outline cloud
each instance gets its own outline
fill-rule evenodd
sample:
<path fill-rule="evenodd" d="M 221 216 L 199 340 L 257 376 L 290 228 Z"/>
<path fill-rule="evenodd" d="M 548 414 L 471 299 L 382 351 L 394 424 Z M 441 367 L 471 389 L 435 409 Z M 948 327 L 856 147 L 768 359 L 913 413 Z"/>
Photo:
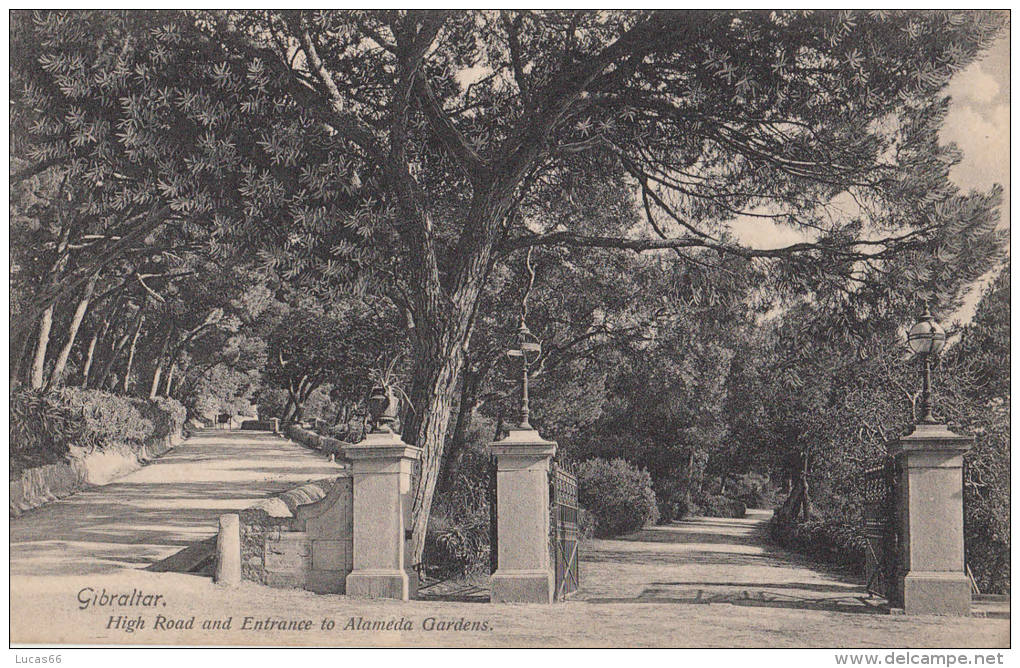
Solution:
<path fill-rule="evenodd" d="M 1010 122 L 1008 105 L 997 105 L 987 110 L 983 110 L 971 105 L 954 105 L 946 119 L 941 135 L 942 140 L 955 142 L 964 155 L 961 163 L 954 168 L 951 174 L 953 181 L 963 188 L 986 189 L 995 183 L 1009 185 L 1009 156 Z"/>
<path fill-rule="evenodd" d="M 994 101 L 1001 89 L 997 76 L 984 70 L 980 64 L 974 64 L 957 74 L 953 79 L 947 90 L 954 102 L 975 102 L 981 104 L 988 104 Z"/>

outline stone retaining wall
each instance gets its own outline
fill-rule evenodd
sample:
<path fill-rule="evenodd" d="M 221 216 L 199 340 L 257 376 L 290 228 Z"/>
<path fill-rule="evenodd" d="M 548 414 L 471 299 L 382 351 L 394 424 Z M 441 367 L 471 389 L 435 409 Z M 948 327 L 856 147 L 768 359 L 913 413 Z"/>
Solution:
<path fill-rule="evenodd" d="M 295 424 L 290 424 L 284 430 L 287 437 L 291 440 L 309 448 L 320 451 L 327 455 L 332 455 L 337 461 L 343 458 L 342 449 L 347 446 L 352 444 L 337 439 L 320 435 L 312 431 L 306 430 Z"/>
<path fill-rule="evenodd" d="M 302 588 L 318 593 L 345 593 L 345 577 L 353 568 L 353 478 L 345 471 L 340 476 L 310 483 L 264 500 L 239 513 L 240 527 L 241 579 L 281 588 Z"/>
<path fill-rule="evenodd" d="M 71 456 L 69 461 L 37 467 L 23 471 L 17 479 L 10 481 L 9 511 L 11 517 L 16 517 L 27 511 L 59 499 L 67 497 L 91 485 L 104 485 L 138 469 L 164 454 L 183 440 L 182 433 L 178 433 L 147 443 L 139 448 L 133 448 L 126 444 L 115 444 L 104 449 L 86 454 L 78 448 L 71 448 Z"/>

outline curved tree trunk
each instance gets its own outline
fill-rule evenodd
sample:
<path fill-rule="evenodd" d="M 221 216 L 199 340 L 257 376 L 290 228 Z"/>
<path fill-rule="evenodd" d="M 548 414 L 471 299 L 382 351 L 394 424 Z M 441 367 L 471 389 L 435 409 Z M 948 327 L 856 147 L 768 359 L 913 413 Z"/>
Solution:
<path fill-rule="evenodd" d="M 175 361 L 172 359 L 168 366 L 167 376 L 163 396 L 169 398 L 171 395 L 171 390 L 174 379 L 176 366 Z"/>
<path fill-rule="evenodd" d="M 127 394 L 129 390 L 130 381 L 130 377 L 137 347 L 137 343 L 144 319 L 144 314 L 140 313 L 139 317 L 136 322 L 130 345 L 128 358 L 122 383 L 122 393 Z"/>
<path fill-rule="evenodd" d="M 54 298 L 41 313 L 37 341 L 31 374 L 31 389 L 42 389 L 45 379 L 45 361 L 56 301 Z M 70 226 L 65 224 L 57 244 L 57 256 L 49 275 L 48 286 L 52 287 L 58 284 L 60 276 L 66 267 L 70 232 Z"/>
<path fill-rule="evenodd" d="M 58 387 L 62 382 L 67 361 L 76 339 L 77 334 L 93 294 L 98 277 L 96 272 L 85 286 L 82 297 L 78 304 L 74 313 L 69 327 L 67 340 L 56 360 L 48 382 L 48 387 Z"/>
<path fill-rule="evenodd" d="M 88 359 L 83 372 L 82 388 L 87 388 L 92 380 L 90 377 L 90 372 L 95 362 L 99 359 L 95 355 L 96 346 L 101 342 L 105 340 L 113 322 L 119 317 L 121 309 L 124 303 L 123 295 L 119 295 L 105 315 L 102 326 L 93 337 L 94 344 L 90 342 L 90 347 Z"/>
<path fill-rule="evenodd" d="M 168 349 L 172 333 L 171 329 L 163 338 L 163 342 L 158 354 L 148 397 L 151 401 L 156 398 L 160 385 L 166 356 Z"/>
<path fill-rule="evenodd" d="M 89 375 L 94 359 L 95 350 L 99 337 L 99 330 L 96 330 L 93 334 L 88 345 L 85 359 L 82 370 L 82 388 L 87 388 Z"/>
<path fill-rule="evenodd" d="M 109 357 L 106 361 L 97 377 L 97 381 L 95 385 L 96 389 L 102 389 L 106 388 L 107 381 L 118 358 L 133 334 L 129 331 L 124 333 L 118 341 L 112 342 L 112 348 Z M 144 314 L 144 309 L 140 307 L 137 314 L 134 327 L 140 327 L 140 321 Z"/>
<path fill-rule="evenodd" d="M 37 390 L 42 388 L 44 382 L 45 360 L 52 325 L 54 306 L 52 303 L 43 312 L 40 321 L 36 346 L 33 361 L 31 375 L 31 388 Z"/>
<path fill-rule="evenodd" d="M 295 403 L 292 394 L 288 399 L 281 416 L 281 422 L 290 422 L 295 407 Z"/>

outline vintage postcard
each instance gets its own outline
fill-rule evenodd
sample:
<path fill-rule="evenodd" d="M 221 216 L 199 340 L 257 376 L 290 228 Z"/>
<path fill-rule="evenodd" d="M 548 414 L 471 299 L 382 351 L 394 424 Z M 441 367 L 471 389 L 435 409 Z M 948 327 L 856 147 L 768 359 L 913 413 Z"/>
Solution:
<path fill-rule="evenodd" d="M 25 663 L 45 647 L 828 648 L 836 663 L 1003 663 L 1010 644 L 1010 16 L 1007 10 L 16 10 L 9 13 L 10 642 Z"/>

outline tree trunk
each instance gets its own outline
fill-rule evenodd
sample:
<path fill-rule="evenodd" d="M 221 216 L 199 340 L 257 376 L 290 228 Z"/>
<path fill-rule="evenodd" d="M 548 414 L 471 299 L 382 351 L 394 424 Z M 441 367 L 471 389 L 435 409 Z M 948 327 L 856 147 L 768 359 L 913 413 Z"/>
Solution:
<path fill-rule="evenodd" d="M 693 445 L 689 450 L 687 466 L 687 483 L 684 495 L 685 504 L 687 509 L 685 512 L 690 512 L 693 500 L 693 491 L 695 483 L 694 467 L 695 461 L 695 453 Z"/>
<path fill-rule="evenodd" d="M 98 334 L 94 334 L 93 338 L 96 345 L 90 344 L 89 359 L 83 374 L 82 389 L 87 388 L 90 383 L 90 372 L 93 365 L 96 360 L 94 356 L 96 348 L 99 342 L 104 341 L 111 327 L 111 325 L 119 317 L 121 309 L 124 303 L 123 299 L 123 295 L 119 295 L 105 316 L 102 327 L 98 330 Z"/>
<path fill-rule="evenodd" d="M 113 368 L 120 354 L 131 338 L 131 331 L 124 333 L 118 341 L 111 342 L 111 352 L 100 373 L 97 377 L 97 382 L 94 386 L 98 389 L 104 389 Z M 143 309 L 140 307 L 135 319 L 136 326 L 138 326 L 143 315 Z"/>
<path fill-rule="evenodd" d="M 17 357 L 11 359 L 11 366 L 9 375 L 12 385 L 24 381 L 25 366 L 31 352 L 31 332 L 26 333 L 22 330 Z M 10 350 L 15 350 L 13 345 Z"/>
<path fill-rule="evenodd" d="M 171 396 L 171 392 L 172 384 L 174 380 L 175 370 L 176 366 L 174 360 L 170 360 L 172 361 L 168 365 L 168 369 L 167 373 L 166 382 L 164 390 L 164 396 L 168 398 Z"/>
<path fill-rule="evenodd" d="M 800 472 L 801 494 L 801 504 L 799 510 L 801 510 L 805 521 L 810 519 L 812 510 L 811 503 L 809 483 L 809 455 L 803 456 L 803 467 Z"/>
<path fill-rule="evenodd" d="M 800 516 L 805 520 L 809 520 L 811 516 L 811 509 L 810 492 L 808 480 L 809 461 L 807 456 L 802 455 L 791 473 L 790 493 L 777 513 L 789 521 L 796 521 Z"/>
<path fill-rule="evenodd" d="M 93 334 L 89 343 L 82 371 L 82 389 L 87 388 L 89 375 L 93 363 L 96 345 L 97 345 L 99 337 L 99 330 L 97 329 Z"/>
<path fill-rule="evenodd" d="M 32 366 L 31 381 L 31 388 L 37 390 L 42 389 L 44 381 L 45 359 L 50 336 L 54 309 L 54 305 L 52 304 L 43 311 L 40 321 L 36 347 Z"/>
<path fill-rule="evenodd" d="M 32 368 L 31 379 L 31 389 L 42 389 L 44 383 L 45 361 L 54 311 L 57 300 L 53 300 L 42 312 L 40 318 L 39 331 Z M 48 279 L 48 286 L 52 287 L 59 283 L 59 277 L 63 272 L 67 259 L 67 250 L 70 232 L 70 226 L 65 223 L 57 245 L 57 256 L 55 260 Z"/>
<path fill-rule="evenodd" d="M 288 396 L 287 404 L 286 402 L 281 418 L 281 422 L 286 422 L 290 421 L 292 416 L 295 405 L 294 398 L 292 394 Z"/>
<path fill-rule="evenodd" d="M 122 393 L 127 394 L 129 390 L 130 378 L 138 340 L 144 319 L 144 314 L 140 313 L 139 318 L 137 319 L 131 341 L 127 363 L 122 383 Z"/>
<path fill-rule="evenodd" d="M 472 368 L 464 373 L 460 398 L 457 415 L 452 434 L 446 449 L 438 485 L 441 490 L 449 489 L 453 472 L 457 470 L 464 454 L 467 434 L 472 422 L 474 410 L 477 405 L 479 388 L 488 369 L 486 365 L 478 368 Z"/>
<path fill-rule="evenodd" d="M 168 348 L 172 332 L 168 332 L 163 338 L 163 342 L 157 357 L 156 366 L 154 370 L 148 398 L 152 400 L 156 398 L 160 386 L 164 363 Z"/>
<path fill-rule="evenodd" d="M 412 415 L 404 432 L 405 441 L 410 435 L 414 440 L 414 444 L 422 448 L 421 473 L 414 493 L 412 531 L 409 559 L 411 564 L 421 563 L 429 514 L 441 463 L 445 437 L 452 411 L 452 401 L 464 359 L 465 341 L 449 341 L 446 345 L 438 346 L 435 355 L 419 353 L 413 378 L 411 398 L 418 411 Z"/>
<path fill-rule="evenodd" d="M 68 358 L 75 342 L 77 334 L 93 294 L 98 277 L 96 272 L 85 286 L 82 297 L 78 304 L 74 313 L 69 327 L 67 340 L 60 352 L 52 370 L 48 384 L 51 387 L 57 387 L 62 383 L 62 379 Z"/>
<path fill-rule="evenodd" d="M 152 381 L 150 385 L 150 390 L 148 396 L 149 400 L 154 400 L 157 396 L 158 390 L 161 384 L 162 379 L 163 363 L 161 358 L 157 363 L 153 373 Z"/>

